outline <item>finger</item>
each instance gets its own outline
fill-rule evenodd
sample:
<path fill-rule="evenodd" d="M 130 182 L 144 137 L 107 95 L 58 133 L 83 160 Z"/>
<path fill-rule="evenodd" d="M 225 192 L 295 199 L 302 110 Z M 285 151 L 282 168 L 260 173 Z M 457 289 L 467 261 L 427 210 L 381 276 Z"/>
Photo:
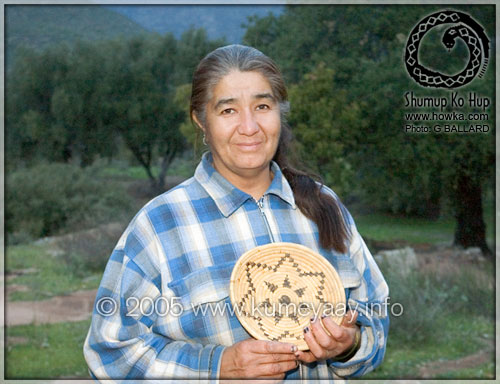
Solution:
<path fill-rule="evenodd" d="M 296 361 L 289 361 L 285 362 L 280 362 L 267 364 L 263 364 L 258 366 L 258 376 L 271 376 L 283 374 L 286 372 L 297 368 L 298 364 Z"/>
<path fill-rule="evenodd" d="M 357 326 L 354 322 L 354 326 L 339 326 L 330 318 L 324 318 L 323 322 L 327 328 L 331 332 L 329 333 L 335 334 L 335 329 L 339 329 L 342 331 L 342 335 L 336 338 L 337 343 L 336 344 L 335 349 L 341 353 L 351 346 L 354 343 L 356 331 L 358 333 Z M 355 317 L 352 318 L 355 322 Z M 332 349 L 329 351 L 333 351 L 333 347 Z"/>
<path fill-rule="evenodd" d="M 311 363 L 317 360 L 316 358 L 311 352 L 307 351 L 299 351 L 295 353 L 295 356 L 301 361 L 307 363 Z"/>
<path fill-rule="evenodd" d="M 282 353 L 287 354 L 294 353 L 298 348 L 293 344 L 273 341 L 257 340 L 253 340 L 250 347 L 250 351 L 252 352 L 264 354 L 273 354 Z"/>
<path fill-rule="evenodd" d="M 349 310 L 345 315 L 342 321 L 341 325 L 348 327 L 353 327 L 355 326 L 358 315 L 358 312 L 355 310 Z"/>
<path fill-rule="evenodd" d="M 304 339 L 308 345 L 309 347 L 310 352 L 314 355 L 317 360 L 324 359 L 326 356 L 326 350 L 320 346 L 309 326 L 304 329 Z"/>
<path fill-rule="evenodd" d="M 339 341 L 343 340 L 346 336 L 346 333 L 342 326 L 340 326 L 329 316 L 327 316 L 322 319 L 323 324 L 330 334 L 333 339 L 334 340 Z"/>
<path fill-rule="evenodd" d="M 320 346 L 324 349 L 330 350 L 336 347 L 336 339 L 331 337 L 324 329 L 321 321 L 316 317 L 311 323 L 310 327 L 314 337 Z"/>
<path fill-rule="evenodd" d="M 272 353 L 270 354 L 261 354 L 255 355 L 256 357 L 254 360 L 256 364 L 262 364 L 275 363 L 291 361 L 294 362 L 298 359 L 294 353 Z"/>

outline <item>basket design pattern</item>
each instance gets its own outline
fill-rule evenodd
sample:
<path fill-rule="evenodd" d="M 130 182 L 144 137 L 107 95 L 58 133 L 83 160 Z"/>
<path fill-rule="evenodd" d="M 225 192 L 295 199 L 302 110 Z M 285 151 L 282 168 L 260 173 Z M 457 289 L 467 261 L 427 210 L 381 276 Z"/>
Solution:
<path fill-rule="evenodd" d="M 320 255 L 301 245 L 289 243 L 273 243 L 255 248 L 245 253 L 235 265 L 231 278 L 231 300 L 238 318 L 247 331 L 257 339 L 290 342 L 295 344 L 302 350 L 309 349 L 303 335 L 303 328 L 309 324 L 311 317 L 321 313 L 326 304 L 345 304 L 345 295 L 339 276 L 331 264 Z M 342 316 L 333 316 L 333 320 L 340 324 Z"/>

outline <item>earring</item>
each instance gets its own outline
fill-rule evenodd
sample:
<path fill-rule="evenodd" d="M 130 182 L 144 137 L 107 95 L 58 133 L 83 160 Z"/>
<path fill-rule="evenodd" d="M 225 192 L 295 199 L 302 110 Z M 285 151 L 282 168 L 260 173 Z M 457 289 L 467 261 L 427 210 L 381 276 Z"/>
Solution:
<path fill-rule="evenodd" d="M 203 135 L 202 141 L 205 146 L 207 146 L 208 145 L 206 139 L 205 132 Z"/>

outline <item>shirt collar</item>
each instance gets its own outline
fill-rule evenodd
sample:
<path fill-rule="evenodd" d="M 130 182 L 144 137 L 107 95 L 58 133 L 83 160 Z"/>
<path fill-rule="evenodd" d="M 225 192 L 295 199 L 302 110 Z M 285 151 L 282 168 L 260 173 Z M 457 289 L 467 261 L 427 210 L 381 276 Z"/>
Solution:
<path fill-rule="evenodd" d="M 234 186 L 219 173 L 215 169 L 212 164 L 212 154 L 209 152 L 203 154 L 202 159 L 195 171 L 194 177 L 206 191 L 216 204 L 219 209 L 225 217 L 229 216 L 245 202 L 249 199 L 253 199 L 252 196 L 242 191 Z M 265 194 L 272 194 L 277 196 L 290 205 L 295 209 L 296 207 L 292 190 L 288 182 L 283 175 L 277 163 L 271 162 L 271 170 L 274 175 L 272 182 Z"/>

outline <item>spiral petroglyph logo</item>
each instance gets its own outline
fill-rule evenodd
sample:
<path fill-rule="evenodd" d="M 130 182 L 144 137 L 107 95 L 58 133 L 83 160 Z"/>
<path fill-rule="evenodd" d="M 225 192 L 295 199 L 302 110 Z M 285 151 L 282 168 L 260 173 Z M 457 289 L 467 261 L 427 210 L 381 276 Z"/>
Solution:
<path fill-rule="evenodd" d="M 404 61 L 409 74 L 416 82 L 425 87 L 446 88 L 450 89 L 457 88 L 469 83 L 477 76 L 482 77 L 485 73 L 489 57 L 489 41 L 483 27 L 469 15 L 462 12 L 450 10 L 444 10 L 432 14 L 421 20 L 413 29 L 410 34 L 406 45 Z M 466 67 L 459 73 L 452 75 L 447 75 L 427 68 L 420 64 L 418 59 L 419 47 L 423 37 L 432 28 L 444 24 L 454 24 L 443 33 L 442 42 L 447 49 L 452 49 L 455 45 L 455 40 L 459 37 L 464 41 L 468 48 L 469 52 L 469 60 Z"/>

